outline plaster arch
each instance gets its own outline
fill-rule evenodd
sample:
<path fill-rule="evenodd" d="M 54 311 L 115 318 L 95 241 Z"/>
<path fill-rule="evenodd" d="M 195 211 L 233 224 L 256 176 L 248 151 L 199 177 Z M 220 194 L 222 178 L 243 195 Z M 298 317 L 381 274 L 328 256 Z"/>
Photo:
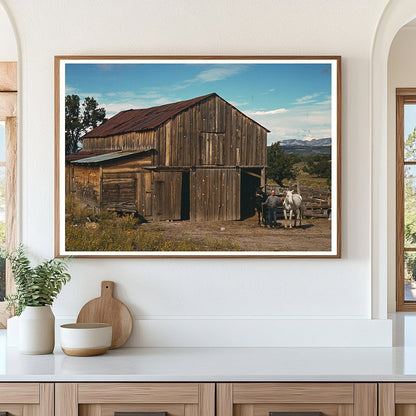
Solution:
<path fill-rule="evenodd" d="M 18 35 L 16 26 L 14 20 L 8 7 L 4 0 L 0 0 L 0 32 L 2 40 L 0 48 L 0 61 L 20 61 L 20 43 Z"/>
<path fill-rule="evenodd" d="M 372 319 L 387 319 L 388 266 L 392 256 L 388 249 L 388 218 L 389 212 L 386 198 L 389 194 L 387 169 L 388 153 L 388 114 L 387 110 L 388 106 L 388 60 L 390 48 L 396 34 L 403 26 L 416 17 L 416 3 L 412 0 L 390 0 L 381 17 L 373 41 L 371 57 L 370 113 L 371 117 L 370 132 L 371 138 L 371 243 L 372 293 Z"/>

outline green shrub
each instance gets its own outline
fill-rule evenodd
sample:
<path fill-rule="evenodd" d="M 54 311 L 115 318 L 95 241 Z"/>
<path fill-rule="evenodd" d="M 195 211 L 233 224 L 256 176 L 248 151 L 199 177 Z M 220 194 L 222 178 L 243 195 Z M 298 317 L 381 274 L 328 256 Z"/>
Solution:
<path fill-rule="evenodd" d="M 70 280 L 70 276 L 67 272 L 67 263 L 66 259 L 54 259 L 45 261 L 34 267 L 32 267 L 23 247 L 19 246 L 15 251 L 10 253 L 4 252 L 2 257 L 7 258 L 10 262 L 13 275 L 16 285 L 16 293 L 5 297 L 9 309 L 14 308 L 16 315 L 20 315 L 26 306 L 40 306 L 51 305 L 65 284 Z"/>

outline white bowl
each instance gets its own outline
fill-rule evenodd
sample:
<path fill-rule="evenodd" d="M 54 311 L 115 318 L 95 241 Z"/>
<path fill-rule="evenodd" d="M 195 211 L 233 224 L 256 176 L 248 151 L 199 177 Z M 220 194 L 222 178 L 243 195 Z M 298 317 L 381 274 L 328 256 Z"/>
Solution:
<path fill-rule="evenodd" d="M 110 348 L 112 339 L 112 326 L 105 323 L 73 323 L 69 324 L 61 325 L 60 329 L 61 347 L 65 354 L 73 356 L 90 356 L 102 354 L 106 352 Z"/>

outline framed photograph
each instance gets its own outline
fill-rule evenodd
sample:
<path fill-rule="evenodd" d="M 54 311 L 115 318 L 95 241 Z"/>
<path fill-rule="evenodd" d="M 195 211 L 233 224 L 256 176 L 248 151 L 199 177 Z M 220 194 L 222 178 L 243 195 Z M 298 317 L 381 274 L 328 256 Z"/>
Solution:
<path fill-rule="evenodd" d="M 341 205 L 341 145 L 341 57 L 312 57 L 236 56 L 224 57 L 113 57 L 59 56 L 55 58 L 56 192 L 56 256 L 199 257 L 340 257 Z"/>

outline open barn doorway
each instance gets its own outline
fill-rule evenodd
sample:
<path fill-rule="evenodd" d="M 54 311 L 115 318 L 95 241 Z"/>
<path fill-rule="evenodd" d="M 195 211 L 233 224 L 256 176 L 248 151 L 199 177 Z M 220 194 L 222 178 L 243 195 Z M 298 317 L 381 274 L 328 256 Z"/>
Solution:
<path fill-rule="evenodd" d="M 260 187 L 261 181 L 260 169 L 254 169 L 252 170 L 242 170 L 241 175 L 241 191 L 240 196 L 241 218 L 243 220 L 252 217 L 255 213 L 255 197 L 257 188 Z"/>
<path fill-rule="evenodd" d="M 181 202 L 181 220 L 189 220 L 190 218 L 190 176 L 189 172 L 184 172 L 182 173 Z"/>

